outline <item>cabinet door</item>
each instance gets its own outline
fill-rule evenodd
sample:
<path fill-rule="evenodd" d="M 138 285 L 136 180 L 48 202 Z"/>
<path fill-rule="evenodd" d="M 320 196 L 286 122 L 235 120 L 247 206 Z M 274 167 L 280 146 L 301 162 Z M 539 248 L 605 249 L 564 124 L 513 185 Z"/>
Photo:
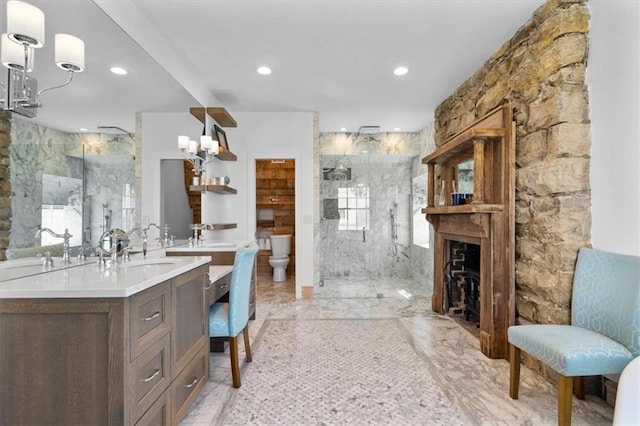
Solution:
<path fill-rule="evenodd" d="M 205 275 L 208 271 L 208 264 L 172 279 L 172 298 L 171 296 L 173 320 L 171 343 L 173 365 L 172 372 L 172 378 L 176 377 L 184 368 L 191 359 L 196 355 L 198 348 L 202 346 L 203 342 L 208 341 L 208 316 L 205 310 L 206 303 L 205 298 Z"/>

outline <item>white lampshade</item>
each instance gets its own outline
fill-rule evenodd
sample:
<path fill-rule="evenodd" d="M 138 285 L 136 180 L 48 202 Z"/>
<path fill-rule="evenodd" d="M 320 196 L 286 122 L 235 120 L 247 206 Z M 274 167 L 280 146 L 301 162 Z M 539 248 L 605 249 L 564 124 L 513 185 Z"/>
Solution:
<path fill-rule="evenodd" d="M 22 71 L 25 64 L 25 47 L 12 41 L 6 33 L 1 35 L 0 46 L 0 61 L 5 67 Z M 31 72 L 33 70 L 34 56 L 32 48 L 27 47 L 28 50 L 27 55 L 27 72 Z"/>
<path fill-rule="evenodd" d="M 55 62 L 57 66 L 65 70 L 76 72 L 82 72 L 85 66 L 84 43 L 82 40 L 72 35 L 59 33 L 55 35 Z"/>
<path fill-rule="evenodd" d="M 9 0 L 7 3 L 7 32 L 11 40 L 21 44 L 27 44 L 35 48 L 39 48 L 44 46 L 45 36 L 45 17 L 43 12 L 38 8 L 27 3 L 15 0 Z"/>
<path fill-rule="evenodd" d="M 211 153 L 217 155 L 219 152 L 219 142 L 216 140 L 212 140 L 212 146 L 210 150 Z"/>
<path fill-rule="evenodd" d="M 206 151 L 210 151 L 211 150 L 213 145 L 212 142 L 212 137 L 208 135 L 202 135 L 200 138 L 200 145 L 202 149 Z"/>
<path fill-rule="evenodd" d="M 183 150 L 187 150 L 189 147 L 189 137 L 187 136 L 178 136 L 178 145 L 179 149 Z"/>
<path fill-rule="evenodd" d="M 189 141 L 188 152 L 193 154 L 197 154 L 198 150 L 198 142 L 193 140 L 191 140 Z"/>

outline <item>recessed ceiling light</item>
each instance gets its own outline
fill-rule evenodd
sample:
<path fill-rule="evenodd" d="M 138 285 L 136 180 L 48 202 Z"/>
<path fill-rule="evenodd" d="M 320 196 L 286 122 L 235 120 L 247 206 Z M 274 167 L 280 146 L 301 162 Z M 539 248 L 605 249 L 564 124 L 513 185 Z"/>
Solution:
<path fill-rule="evenodd" d="M 81 128 L 79 129 L 81 132 L 85 132 L 89 130 L 86 128 Z"/>
<path fill-rule="evenodd" d="M 393 73 L 398 76 L 404 75 L 408 73 L 408 68 L 401 66 L 394 69 Z"/>
<path fill-rule="evenodd" d="M 125 75 L 128 73 L 126 69 L 119 67 L 115 66 L 110 68 L 110 71 L 115 74 L 120 75 Z"/>
<path fill-rule="evenodd" d="M 267 75 L 271 74 L 271 70 L 269 67 L 265 66 L 260 66 L 257 70 L 258 73 L 262 75 Z"/>
<path fill-rule="evenodd" d="M 340 131 L 344 131 L 343 132 L 347 130 L 347 128 L 346 127 L 342 127 L 341 129 L 340 127 Z"/>
<path fill-rule="evenodd" d="M 363 150 L 362 149 L 361 153 L 365 154 L 369 152 L 367 150 Z"/>
<path fill-rule="evenodd" d="M 395 127 L 394 130 L 395 131 L 400 131 L 400 128 L 399 127 Z"/>

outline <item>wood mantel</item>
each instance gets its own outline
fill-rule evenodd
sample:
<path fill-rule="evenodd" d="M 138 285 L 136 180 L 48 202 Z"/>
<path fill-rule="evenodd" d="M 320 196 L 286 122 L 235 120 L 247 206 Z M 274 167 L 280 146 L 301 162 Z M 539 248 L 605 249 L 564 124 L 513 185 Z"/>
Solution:
<path fill-rule="evenodd" d="M 422 162 L 428 166 L 428 187 L 427 206 L 423 211 L 435 230 L 433 311 L 444 314 L 447 308 L 445 304 L 444 272 L 449 256 L 449 245 L 452 240 L 480 246 L 480 350 L 490 358 L 508 358 L 507 328 L 515 323 L 515 127 L 513 120 L 511 103 L 507 102 L 501 107 L 492 111 L 449 139 L 431 154 L 423 158 Z M 457 164 L 470 159 L 474 162 L 474 175 L 473 196 L 471 204 L 451 206 L 451 181 L 457 177 Z M 445 203 L 436 207 L 434 188 L 440 188 L 436 184 L 436 170 L 445 182 Z"/>

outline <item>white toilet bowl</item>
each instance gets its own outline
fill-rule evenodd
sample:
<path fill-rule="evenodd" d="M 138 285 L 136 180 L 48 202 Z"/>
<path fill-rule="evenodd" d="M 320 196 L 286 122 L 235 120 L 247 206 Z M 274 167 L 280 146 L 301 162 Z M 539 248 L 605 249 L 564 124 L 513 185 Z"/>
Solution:
<path fill-rule="evenodd" d="M 274 258 L 272 255 L 269 259 L 269 263 L 273 269 L 273 282 L 283 282 L 287 280 L 286 273 L 286 269 L 288 265 L 289 261 L 288 255 L 286 258 Z"/>
<path fill-rule="evenodd" d="M 286 269 L 288 265 L 291 243 L 291 235 L 272 235 L 270 236 L 272 255 L 268 258 L 269 263 L 273 269 L 273 282 L 281 282 L 286 281 Z"/>

